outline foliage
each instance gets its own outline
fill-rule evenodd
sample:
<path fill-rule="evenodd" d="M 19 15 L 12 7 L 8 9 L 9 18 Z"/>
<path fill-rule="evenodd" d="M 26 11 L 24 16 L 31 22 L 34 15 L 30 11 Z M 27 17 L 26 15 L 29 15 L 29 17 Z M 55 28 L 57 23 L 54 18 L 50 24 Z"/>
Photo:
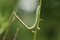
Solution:
<path fill-rule="evenodd" d="M 39 26 L 42 29 L 38 30 L 38 32 L 37 32 L 37 38 L 36 38 L 37 40 L 60 40 L 60 11 L 59 10 L 60 10 L 60 0 L 44 0 L 42 1 L 42 8 L 41 8 L 42 10 L 41 10 L 41 15 L 40 15 L 41 17 L 40 17 L 40 20 L 42 17 L 43 21 L 40 21 L 40 23 L 39 23 L 40 25 Z M 25 27 L 19 20 L 18 21 L 16 17 L 14 19 L 13 23 L 10 25 L 10 27 L 8 27 L 9 29 L 7 29 L 8 30 L 8 32 L 6 30 L 4 30 L 1 32 L 1 35 L 0 35 L 0 40 L 5 39 L 5 40 L 14 40 L 16 38 L 16 40 L 33 40 L 34 33 L 33 33 Z M 7 19 L 7 22 L 11 15 L 12 14 L 8 15 L 8 13 L 12 13 L 12 10 L 13 8 L 11 9 L 10 6 L 9 7 L 11 10 L 5 9 L 5 8 L 1 9 L 0 10 L 3 10 L 2 12 L 4 12 L 5 14 L 2 15 L 6 16 Z M 24 13 L 25 12 L 20 10 L 20 13 L 17 13 L 18 16 L 19 16 L 19 18 L 21 18 L 21 15 L 20 16 L 19 15 L 21 12 Z M 1 14 L 0 14 L 0 25 L 2 21 L 1 21 L 2 19 L 5 19 L 1 17 Z M 0 5 L 1 5 L 1 3 L 4 4 L 1 2 L 1 0 L 0 0 Z M 11 7 L 12 7 L 13 4 L 12 4 L 14 1 L 11 3 L 12 4 Z M 3 6 L 0 6 L 0 8 Z M 36 37 L 36 34 L 35 34 L 35 37 Z M 7 25 L 9 24 L 7 23 Z M 2 33 L 4 31 L 4 33 Z M 30 17 L 33 18 L 33 17 Z M 2 25 L 5 26 L 5 25 Z M 4 10 L 6 10 L 4 11 Z M 7 14 L 6 13 L 7 12 Z M 27 20 L 27 21 L 29 21 Z M 2 27 L 0 26 L 0 27 Z M 6 35 L 6 34 L 8 34 Z M 35 40 L 35 38 L 34 39 Z M 40 1 L 41 1 L 41 0 Z M 5 3 L 4 3 L 5 4 Z M 7 8 L 7 7 L 6 7 Z M 6 14 L 6 15 L 5 15 Z M 34 14 L 33 14 L 34 15 Z M 35 21 L 35 20 L 34 20 Z M 35 29 L 34 29 L 35 30 Z M 1 30 L 0 31 L 1 31 Z M 34 31 L 33 31 L 34 32 Z M 7 32 L 7 33 L 6 32 Z M 6 37 L 6 38 L 5 38 Z"/>

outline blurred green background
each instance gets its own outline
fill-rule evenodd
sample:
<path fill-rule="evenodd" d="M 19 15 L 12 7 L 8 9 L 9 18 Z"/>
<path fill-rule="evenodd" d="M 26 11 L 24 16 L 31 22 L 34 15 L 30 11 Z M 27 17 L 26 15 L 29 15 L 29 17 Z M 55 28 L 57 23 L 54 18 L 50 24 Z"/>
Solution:
<path fill-rule="evenodd" d="M 60 40 L 60 0 L 44 0 L 42 1 L 41 19 L 44 19 L 42 21 L 40 21 L 40 26 L 39 26 L 41 29 L 38 31 L 37 40 Z M 19 27 L 19 32 L 18 32 L 17 39 L 16 40 L 33 40 L 33 35 L 34 35 L 33 33 L 27 30 L 23 25 L 15 18 L 15 20 L 13 22 L 10 28 L 6 38 L 6 40 L 13 40 L 16 30 L 17 27 Z M 36 5 L 36 7 L 35 6 L 30 6 L 30 7 L 33 7 L 34 8 L 35 7 L 35 9 L 32 10 L 32 8 L 30 10 L 29 9 L 25 11 L 25 9 L 24 10 L 22 8 L 20 8 L 21 5 L 19 6 L 19 2 L 17 6 L 17 11 L 16 12 L 17 12 L 17 14 L 28 26 L 32 26 L 35 20 L 36 9 L 38 4 L 39 5 L 39 0 L 35 3 L 33 5 Z M 4 35 L 4 33 L 2 35 L 0 35 L 0 40 L 2 40 L 3 37 Z M 20 3 L 21 1 L 19 1 Z M 27 2 L 28 3 L 28 1 Z M 35 0 L 36 1 L 36 0 Z M 24 7 L 25 7 L 25 6 Z M 28 6 L 29 7 L 29 6 Z M 31 11 L 32 10 L 32 11 Z"/>

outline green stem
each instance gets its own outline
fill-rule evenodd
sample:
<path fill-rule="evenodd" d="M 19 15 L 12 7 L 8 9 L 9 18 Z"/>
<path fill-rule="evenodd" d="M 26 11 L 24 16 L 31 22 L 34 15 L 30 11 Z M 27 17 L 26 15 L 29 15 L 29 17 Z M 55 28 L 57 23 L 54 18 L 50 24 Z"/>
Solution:
<path fill-rule="evenodd" d="M 34 35 L 34 40 L 37 40 L 37 31 L 38 33 L 37 27 L 39 27 L 40 17 L 41 10 L 42 0 L 40 0 L 40 7 L 37 8 L 38 13 L 37 11 L 38 15 L 37 19 L 38 18 L 37 20 L 37 24 Z"/>
<path fill-rule="evenodd" d="M 34 38 L 34 40 L 37 40 L 37 31 L 39 30 L 35 29 Z"/>

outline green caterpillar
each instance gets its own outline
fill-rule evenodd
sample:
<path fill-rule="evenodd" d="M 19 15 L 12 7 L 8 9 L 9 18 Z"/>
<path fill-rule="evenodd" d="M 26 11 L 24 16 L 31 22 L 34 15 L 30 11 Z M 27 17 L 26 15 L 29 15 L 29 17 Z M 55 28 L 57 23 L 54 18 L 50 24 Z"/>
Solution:
<path fill-rule="evenodd" d="M 40 18 L 40 4 L 37 8 L 36 13 L 36 19 L 34 24 L 32 24 L 34 25 L 30 27 L 24 23 L 21 19 L 21 17 L 20 19 L 14 11 L 13 13 L 18 20 L 28 29 L 30 30 L 35 28 L 37 24 L 38 18 Z M 39 29 L 41 28 L 36 27 Z"/>

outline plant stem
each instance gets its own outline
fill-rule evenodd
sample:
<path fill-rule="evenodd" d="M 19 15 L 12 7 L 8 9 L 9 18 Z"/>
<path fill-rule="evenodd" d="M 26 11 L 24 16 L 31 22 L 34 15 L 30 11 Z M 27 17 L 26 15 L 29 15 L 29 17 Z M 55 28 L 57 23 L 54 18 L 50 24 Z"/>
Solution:
<path fill-rule="evenodd" d="M 18 27 L 14 36 L 13 40 L 16 40 L 19 30 L 19 27 Z"/>
<path fill-rule="evenodd" d="M 37 40 L 37 31 L 39 30 L 35 29 L 34 38 L 34 40 Z"/>
<path fill-rule="evenodd" d="M 37 31 L 38 33 L 37 27 L 39 27 L 40 17 L 41 10 L 42 0 L 40 0 L 40 7 L 37 8 L 38 18 L 37 16 L 38 20 L 37 18 L 37 24 L 34 35 L 34 40 L 37 40 Z"/>

